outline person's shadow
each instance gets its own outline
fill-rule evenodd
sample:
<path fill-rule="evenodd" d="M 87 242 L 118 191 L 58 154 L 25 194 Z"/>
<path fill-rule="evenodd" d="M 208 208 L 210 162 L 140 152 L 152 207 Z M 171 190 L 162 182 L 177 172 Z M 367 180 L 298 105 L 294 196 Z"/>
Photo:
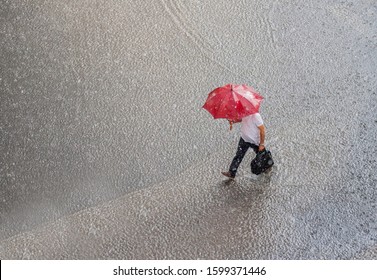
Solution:
<path fill-rule="evenodd" d="M 229 205 L 234 204 L 238 205 L 238 207 L 247 207 L 245 208 L 254 207 L 257 205 L 260 207 L 263 202 L 263 197 L 265 193 L 269 191 L 269 189 L 271 178 L 271 174 L 262 174 L 257 176 L 255 175 L 246 175 L 240 176 L 235 179 L 227 179 L 222 181 L 217 184 L 216 188 L 216 194 Z"/>
<path fill-rule="evenodd" d="M 202 211 L 202 221 L 205 225 L 206 232 L 210 233 L 209 242 L 211 242 L 215 253 L 207 255 L 213 257 L 221 257 L 225 256 L 229 259 L 242 259 L 261 256 L 259 254 L 265 250 L 264 246 L 260 241 L 265 233 L 266 223 L 268 219 L 266 212 L 271 194 L 273 190 L 269 189 L 269 182 L 271 178 L 268 176 L 261 175 L 256 178 L 244 178 L 244 176 L 240 176 L 234 180 L 224 180 L 220 181 L 205 193 L 204 203 Z"/>

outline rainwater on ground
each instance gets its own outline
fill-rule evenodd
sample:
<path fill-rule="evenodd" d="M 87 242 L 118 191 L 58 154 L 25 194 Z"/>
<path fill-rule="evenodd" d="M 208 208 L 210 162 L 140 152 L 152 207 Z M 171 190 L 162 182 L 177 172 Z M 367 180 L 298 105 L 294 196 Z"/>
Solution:
<path fill-rule="evenodd" d="M 0 8 L 0 259 L 346 259 L 377 259 L 377 226 L 376 219 L 377 183 L 377 77 L 377 3 L 373 0 L 266 1 L 258 0 L 228 1 L 170 0 L 134 1 L 97 0 L 41 1 L 3 0 Z M 219 172 L 227 169 L 234 154 L 239 137 L 239 128 L 230 131 L 226 121 L 215 120 L 201 108 L 210 90 L 227 83 L 250 84 L 265 97 L 260 110 L 267 129 L 266 142 L 274 157 L 275 165 L 271 173 L 255 176 L 250 174 L 249 164 L 254 154 L 250 151 L 245 157 L 235 181 L 227 181 Z"/>

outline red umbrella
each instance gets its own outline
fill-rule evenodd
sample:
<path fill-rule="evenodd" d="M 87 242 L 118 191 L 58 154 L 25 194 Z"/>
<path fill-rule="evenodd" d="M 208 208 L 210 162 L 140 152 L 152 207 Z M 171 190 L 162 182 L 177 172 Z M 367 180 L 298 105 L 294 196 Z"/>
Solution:
<path fill-rule="evenodd" d="M 257 113 L 259 110 L 260 104 L 263 99 L 263 97 L 251 87 L 246 85 L 240 85 L 228 84 L 224 86 L 217 88 L 209 93 L 208 97 L 203 107 L 205 109 L 216 119 L 220 118 L 224 118 L 233 121 L 238 121 L 247 116 Z"/>

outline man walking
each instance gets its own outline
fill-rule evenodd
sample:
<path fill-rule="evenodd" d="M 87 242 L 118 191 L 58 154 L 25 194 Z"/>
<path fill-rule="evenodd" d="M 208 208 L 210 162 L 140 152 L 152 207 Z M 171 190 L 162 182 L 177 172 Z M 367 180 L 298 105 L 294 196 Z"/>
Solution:
<path fill-rule="evenodd" d="M 245 117 L 240 120 L 233 121 L 228 119 L 231 129 L 233 123 L 241 122 L 241 137 L 239 141 L 237 151 L 235 156 L 227 172 L 221 172 L 223 175 L 232 179 L 236 176 L 237 170 L 245 155 L 248 149 L 252 148 L 256 154 L 259 151 L 263 151 L 265 148 L 264 140 L 265 142 L 265 127 L 262 118 L 259 113 L 256 113 Z"/>

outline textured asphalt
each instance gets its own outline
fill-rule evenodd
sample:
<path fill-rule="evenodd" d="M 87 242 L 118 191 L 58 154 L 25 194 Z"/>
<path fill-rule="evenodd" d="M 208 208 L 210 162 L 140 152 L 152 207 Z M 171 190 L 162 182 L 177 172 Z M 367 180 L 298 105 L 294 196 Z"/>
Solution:
<path fill-rule="evenodd" d="M 0 8 L 0 259 L 377 259 L 377 233 L 376 212 L 377 190 L 377 77 L 377 4 L 373 0 L 351 1 L 214 1 L 155 0 L 151 1 L 40 1 L 2 0 Z M 215 120 L 201 107 L 211 89 L 230 82 L 250 84 L 265 97 L 261 110 L 267 129 L 267 146 L 272 151 L 276 164 L 270 174 L 255 176 L 250 174 L 249 165 L 253 152 L 247 154 L 235 181 L 226 181 L 219 172 L 227 168 L 234 154 L 239 135 L 239 127 L 229 131 L 226 121 Z"/>

